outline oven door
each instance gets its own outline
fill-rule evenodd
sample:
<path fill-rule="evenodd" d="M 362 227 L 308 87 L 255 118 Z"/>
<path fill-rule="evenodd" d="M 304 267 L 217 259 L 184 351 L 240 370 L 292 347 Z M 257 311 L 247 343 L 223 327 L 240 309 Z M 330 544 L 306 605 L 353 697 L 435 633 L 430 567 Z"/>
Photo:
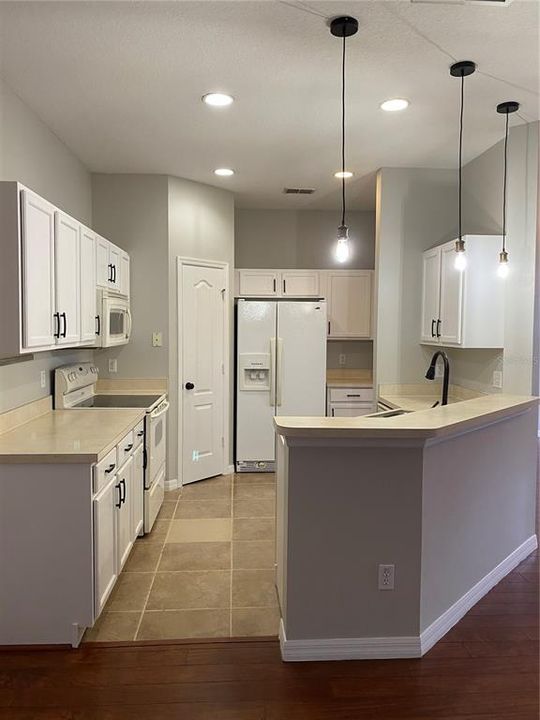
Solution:
<path fill-rule="evenodd" d="M 103 301 L 103 326 L 102 347 L 111 347 L 128 343 L 130 338 L 132 323 L 129 303 L 122 299 L 110 297 L 106 297 Z"/>
<path fill-rule="evenodd" d="M 169 401 L 163 400 L 153 411 L 146 416 L 147 423 L 145 436 L 146 440 L 147 465 L 145 475 L 145 490 L 150 490 L 159 474 L 165 466 L 166 459 L 167 439 L 167 414 L 169 407 Z"/>

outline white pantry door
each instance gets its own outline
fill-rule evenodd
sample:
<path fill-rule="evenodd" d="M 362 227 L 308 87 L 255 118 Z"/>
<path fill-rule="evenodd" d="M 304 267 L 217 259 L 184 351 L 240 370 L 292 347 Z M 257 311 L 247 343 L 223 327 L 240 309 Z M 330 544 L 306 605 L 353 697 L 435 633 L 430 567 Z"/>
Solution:
<path fill-rule="evenodd" d="M 226 268 L 200 266 L 193 264 L 181 264 L 181 294 L 180 301 L 182 344 L 182 374 L 179 378 L 183 398 L 182 429 L 183 449 L 182 478 L 184 484 L 221 474 L 224 469 L 224 380 L 225 358 L 224 340 L 226 309 Z"/>

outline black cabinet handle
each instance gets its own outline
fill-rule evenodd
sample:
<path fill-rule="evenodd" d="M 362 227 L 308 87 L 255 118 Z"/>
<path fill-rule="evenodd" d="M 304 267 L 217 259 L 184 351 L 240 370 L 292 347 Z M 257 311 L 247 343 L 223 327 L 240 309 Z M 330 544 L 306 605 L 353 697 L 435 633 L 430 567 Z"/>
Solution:
<path fill-rule="evenodd" d="M 137 433 L 137 437 L 142 437 L 144 434 L 144 430 L 142 430 Z"/>
<path fill-rule="evenodd" d="M 431 336 L 434 337 L 435 337 L 435 325 L 436 321 L 433 319 L 432 318 L 431 325 Z"/>
<path fill-rule="evenodd" d="M 273 282 L 273 292 L 276 292 L 276 280 L 274 277 Z"/>
<path fill-rule="evenodd" d="M 113 266 L 110 262 L 108 265 L 109 272 L 108 277 L 108 281 L 111 282 L 112 282 L 112 270 Z"/>
<path fill-rule="evenodd" d="M 441 337 L 440 329 L 441 327 L 441 321 L 442 320 L 438 319 L 436 325 L 436 334 L 437 338 Z"/>
<path fill-rule="evenodd" d="M 124 448 L 124 452 L 129 452 L 133 447 L 133 443 L 131 443 Z"/>
<path fill-rule="evenodd" d="M 360 398 L 361 396 L 361 394 L 347 394 L 346 397 L 351 398 Z"/>
<path fill-rule="evenodd" d="M 329 320 L 328 322 L 328 335 L 330 335 L 331 331 L 331 324 Z"/>
<path fill-rule="evenodd" d="M 194 389 L 195 386 L 194 385 L 192 382 L 186 382 L 185 385 L 185 389 L 190 390 Z"/>
<path fill-rule="evenodd" d="M 60 337 L 60 316 L 58 312 L 55 312 L 53 316 L 54 318 L 55 326 L 54 335 L 55 339 Z"/>
<path fill-rule="evenodd" d="M 283 279 L 283 293 L 286 294 L 286 281 L 287 280 Z"/>
<path fill-rule="evenodd" d="M 104 472 L 106 473 L 104 474 L 109 474 L 115 469 L 116 465 L 114 463 L 110 465 L 109 466 Z"/>
<path fill-rule="evenodd" d="M 118 508 L 120 508 L 122 504 L 122 497 L 121 482 L 117 484 L 116 483 L 115 487 L 119 492 L 119 498 L 118 503 L 115 503 L 115 507 Z"/>
<path fill-rule="evenodd" d="M 95 332 L 96 336 L 99 336 L 101 331 L 101 323 L 100 316 L 98 315 L 95 316 L 96 324 L 96 330 Z"/>
<path fill-rule="evenodd" d="M 331 411 L 331 416 L 334 417 L 335 411 L 334 413 L 334 408 L 332 408 Z"/>
<path fill-rule="evenodd" d="M 121 497 L 120 502 L 121 504 L 125 503 L 126 499 L 126 483 L 125 478 L 123 478 L 120 483 L 122 489 L 121 492 Z"/>
<path fill-rule="evenodd" d="M 113 274 L 113 283 L 116 283 L 116 265 L 113 264 L 112 266 Z"/>
<path fill-rule="evenodd" d="M 62 311 L 61 316 L 63 320 L 63 326 L 62 337 L 64 337 L 65 339 L 67 332 L 67 317 L 65 312 L 63 312 Z"/>

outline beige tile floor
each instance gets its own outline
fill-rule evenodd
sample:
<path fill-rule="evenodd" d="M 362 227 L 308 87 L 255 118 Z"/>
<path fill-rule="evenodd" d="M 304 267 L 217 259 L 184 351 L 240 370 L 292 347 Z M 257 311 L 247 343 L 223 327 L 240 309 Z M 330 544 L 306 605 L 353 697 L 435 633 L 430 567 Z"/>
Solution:
<path fill-rule="evenodd" d="M 168 493 L 151 534 L 137 540 L 124 569 L 96 625 L 85 633 L 84 642 L 224 637 L 262 636 L 277 635 L 279 619 L 274 581 L 275 528 L 275 477 L 271 474 L 243 474 L 224 476 L 191 484 L 182 489 Z"/>

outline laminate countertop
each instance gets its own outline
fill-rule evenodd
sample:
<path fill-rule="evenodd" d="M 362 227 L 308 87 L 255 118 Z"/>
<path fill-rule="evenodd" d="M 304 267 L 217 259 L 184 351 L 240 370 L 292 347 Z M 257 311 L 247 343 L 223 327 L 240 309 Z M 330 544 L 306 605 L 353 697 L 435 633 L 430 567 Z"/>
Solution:
<path fill-rule="evenodd" d="M 354 369 L 346 368 L 339 369 L 328 369 L 326 374 L 327 382 L 327 387 L 332 388 L 350 387 L 373 388 L 373 374 L 371 370 Z"/>
<path fill-rule="evenodd" d="M 145 408 L 135 409 L 76 409 L 51 411 L 0 435 L 0 463 L 86 463 L 90 464 L 100 461 L 145 415 Z"/>
<path fill-rule="evenodd" d="M 502 394 L 483 396 L 447 405 L 389 417 L 275 417 L 274 422 L 277 433 L 288 438 L 318 439 L 369 438 L 430 438 L 467 431 L 528 409 L 538 405 L 540 398 L 528 396 L 517 396 Z"/>

